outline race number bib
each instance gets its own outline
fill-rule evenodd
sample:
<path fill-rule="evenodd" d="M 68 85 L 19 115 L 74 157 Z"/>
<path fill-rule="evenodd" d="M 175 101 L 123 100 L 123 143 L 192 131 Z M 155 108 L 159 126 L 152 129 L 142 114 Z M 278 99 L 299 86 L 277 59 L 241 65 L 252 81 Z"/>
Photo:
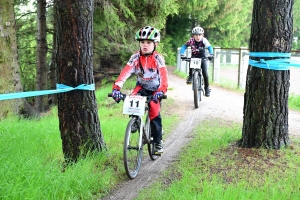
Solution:
<path fill-rule="evenodd" d="M 145 112 L 145 107 L 146 97 L 140 96 L 126 96 L 125 100 L 123 104 L 123 114 L 132 115 L 134 115 L 143 116 Z"/>
<path fill-rule="evenodd" d="M 201 58 L 191 58 L 190 64 L 190 68 L 194 68 L 199 69 L 201 68 Z"/>

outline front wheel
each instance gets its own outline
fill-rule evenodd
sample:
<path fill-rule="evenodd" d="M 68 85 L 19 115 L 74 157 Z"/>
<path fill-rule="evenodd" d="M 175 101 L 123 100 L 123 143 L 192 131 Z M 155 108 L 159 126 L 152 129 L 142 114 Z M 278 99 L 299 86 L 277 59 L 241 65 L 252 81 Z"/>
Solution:
<path fill-rule="evenodd" d="M 195 71 L 193 77 L 193 86 L 194 98 L 194 102 L 195 108 L 198 108 L 199 107 L 199 103 L 201 100 L 201 77 L 198 71 Z"/>
<path fill-rule="evenodd" d="M 132 179 L 136 177 L 139 171 L 141 165 L 142 159 L 142 154 L 143 148 L 142 150 L 143 145 L 139 146 L 139 142 L 140 134 L 140 128 L 141 122 L 139 117 L 131 117 L 126 129 L 124 141 L 124 146 L 123 153 L 124 165 L 127 176 Z"/>

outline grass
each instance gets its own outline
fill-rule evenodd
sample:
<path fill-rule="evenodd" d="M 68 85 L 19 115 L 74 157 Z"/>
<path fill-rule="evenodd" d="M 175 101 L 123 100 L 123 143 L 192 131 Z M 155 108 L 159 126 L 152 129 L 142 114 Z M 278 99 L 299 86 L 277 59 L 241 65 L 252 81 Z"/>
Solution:
<path fill-rule="evenodd" d="M 123 165 L 123 154 L 122 154 L 124 134 L 125 129 L 128 122 L 128 118 L 122 114 L 122 103 L 117 104 L 106 95 L 112 91 L 110 86 L 96 91 L 96 96 L 98 103 L 98 112 L 101 126 L 101 130 L 108 150 L 100 153 L 95 153 L 90 155 L 84 159 L 79 159 L 79 162 L 64 169 L 63 164 L 62 142 L 60 136 L 57 108 L 53 107 L 44 117 L 38 120 L 29 120 L 13 118 L 8 118 L 0 121 L 0 144 L 2 148 L 0 150 L 0 174 L 1 178 L 0 193 L 0 199 L 68 199 L 98 199 L 106 194 L 121 181 L 127 178 Z M 164 117 L 165 113 L 162 112 L 165 133 L 167 134 L 178 118 L 175 114 L 168 113 L 168 117 Z M 132 89 L 135 84 L 135 80 L 131 79 L 124 87 L 124 89 Z M 163 100 L 163 107 L 170 107 L 174 101 L 171 99 Z"/>
<path fill-rule="evenodd" d="M 272 199 L 300 199 L 300 180 L 300 171 L 298 167 L 300 164 L 300 153 L 299 141 L 295 141 L 289 148 L 280 150 L 248 149 L 238 148 L 235 144 L 237 140 L 241 137 L 241 125 L 237 124 L 227 123 L 219 119 L 214 119 L 203 122 L 194 132 L 195 138 L 183 150 L 175 163 L 164 173 L 163 177 L 149 188 L 143 190 L 138 199 L 171 199 L 220 199 L 224 200 L 241 199 L 258 199 L 263 200 Z"/>
<path fill-rule="evenodd" d="M 13 118 L 9 118 L 0 121 L 0 174 L 1 178 L 0 193 L 0 199 L 6 200 L 17 199 L 98 199 L 108 194 L 110 190 L 118 185 L 122 180 L 127 179 L 123 165 L 122 154 L 124 131 L 128 121 L 127 117 L 122 114 L 122 103 L 117 104 L 113 102 L 111 98 L 107 98 L 107 93 L 111 93 L 111 86 L 96 90 L 98 104 L 101 129 L 108 150 L 100 153 L 90 154 L 86 159 L 79 159 L 79 162 L 62 170 L 63 158 L 62 147 L 58 125 L 57 108 L 55 107 L 39 120 L 28 120 Z M 150 199 L 149 191 L 153 199 L 295 199 L 299 199 L 300 172 L 298 168 L 300 164 L 299 141 L 295 139 L 289 148 L 276 151 L 245 149 L 239 149 L 234 144 L 241 136 L 241 125 L 210 118 L 194 131 L 195 138 L 182 152 L 177 161 L 165 172 L 163 177 L 151 187 L 142 193 L 138 199 Z M 162 114 L 164 127 L 164 131 L 167 135 L 178 122 L 178 116 L 170 111 L 174 100 L 169 98 L 163 102 Z M 135 81 L 131 80 L 123 87 L 130 90 L 134 87 Z"/>
<path fill-rule="evenodd" d="M 300 111 L 300 96 L 298 95 L 291 95 L 289 96 L 289 100 L 288 104 L 289 108 L 293 110 Z"/>

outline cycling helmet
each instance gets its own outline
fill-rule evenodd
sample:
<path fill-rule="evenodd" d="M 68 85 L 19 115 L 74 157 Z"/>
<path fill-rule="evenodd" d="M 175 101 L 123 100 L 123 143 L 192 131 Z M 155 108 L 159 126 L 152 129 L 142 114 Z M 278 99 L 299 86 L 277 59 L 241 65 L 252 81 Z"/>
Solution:
<path fill-rule="evenodd" d="M 136 32 L 135 38 L 137 41 L 146 40 L 146 39 L 148 40 L 152 40 L 154 42 L 160 42 L 160 34 L 158 30 L 157 29 L 150 26 L 146 26 L 140 29 L 140 30 Z"/>
<path fill-rule="evenodd" d="M 204 29 L 202 27 L 198 26 L 198 27 L 193 28 L 192 33 L 193 35 L 204 34 Z"/>

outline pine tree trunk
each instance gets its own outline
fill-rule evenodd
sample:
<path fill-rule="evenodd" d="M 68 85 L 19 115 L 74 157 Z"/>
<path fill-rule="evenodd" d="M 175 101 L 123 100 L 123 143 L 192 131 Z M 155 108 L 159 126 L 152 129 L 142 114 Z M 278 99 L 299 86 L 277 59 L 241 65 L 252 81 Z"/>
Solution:
<path fill-rule="evenodd" d="M 46 38 L 47 32 L 46 33 L 47 28 L 46 21 L 46 0 L 38 0 L 37 3 L 37 57 L 36 78 L 36 90 L 38 91 L 43 90 L 47 90 L 48 88 L 47 82 L 48 78 L 47 76 L 48 72 L 47 61 L 46 57 L 47 55 L 47 42 Z M 37 96 L 35 100 L 35 107 L 37 111 L 42 112 L 47 111 L 49 108 L 48 99 L 47 95 L 43 95 L 41 96 Z"/>
<path fill-rule="evenodd" d="M 94 1 L 90 0 L 57 0 L 57 54 L 56 59 L 58 75 L 58 83 L 73 87 L 83 84 L 94 84 L 93 74 L 92 45 L 93 12 L 94 10 Z M 58 94 L 58 105 L 59 125 L 63 146 L 63 150 L 66 161 L 76 161 L 81 156 L 85 156 L 88 151 L 99 150 L 105 149 L 105 145 L 100 128 L 100 122 L 98 116 L 98 110 L 94 91 L 80 90 L 73 90 L 73 91 Z"/>
<path fill-rule="evenodd" d="M 288 99 L 290 74 L 290 70 L 277 70 L 265 69 L 249 66 L 247 76 L 246 89 L 244 97 L 244 117 L 242 134 L 242 138 L 239 142 L 240 147 L 253 148 L 251 147 L 259 148 L 261 147 L 273 149 L 279 149 L 289 144 L 288 127 Z M 293 25 L 292 14 L 293 0 L 254 0 L 253 15 L 250 42 L 250 52 L 278 52 L 291 53 L 292 39 Z M 262 58 L 250 57 L 249 59 L 258 60 Z M 266 60 L 279 58 L 263 58 Z"/>
<path fill-rule="evenodd" d="M 57 78 L 57 74 L 56 70 L 57 68 L 55 60 L 56 60 L 56 51 L 55 51 L 57 47 L 56 34 L 56 20 L 55 20 L 57 15 L 56 12 L 56 7 L 57 3 L 55 2 L 58 0 L 54 0 L 53 3 L 54 10 L 53 17 L 53 27 L 54 31 L 53 36 L 53 46 L 52 44 L 53 49 L 51 55 L 51 60 L 49 70 L 49 82 L 50 88 L 51 90 L 56 89 Z M 57 105 L 57 96 L 56 94 L 52 94 L 48 96 L 49 100 L 49 105 Z"/>
<path fill-rule="evenodd" d="M 7 93 L 22 92 L 23 90 L 20 77 L 19 66 L 17 59 L 17 49 L 16 36 L 15 25 L 14 4 L 14 0 L 0 0 L 1 9 L 0 16 L 0 71 L 1 69 L 0 78 L 0 93 Z M 6 100 L 0 101 L 0 119 L 6 117 L 10 115 L 21 115 L 25 117 L 35 117 L 39 115 L 36 112 L 28 103 L 25 99 L 13 99 L 11 100 Z"/>

